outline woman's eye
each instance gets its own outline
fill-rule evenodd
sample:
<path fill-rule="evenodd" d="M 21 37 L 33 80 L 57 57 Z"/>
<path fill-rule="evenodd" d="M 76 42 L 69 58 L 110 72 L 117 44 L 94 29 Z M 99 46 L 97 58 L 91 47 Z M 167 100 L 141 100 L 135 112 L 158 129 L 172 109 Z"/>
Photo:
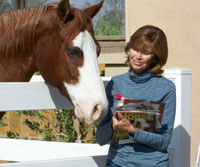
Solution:
<path fill-rule="evenodd" d="M 147 55 L 151 55 L 153 53 L 147 52 L 143 52 L 143 54 L 147 56 Z"/>
<path fill-rule="evenodd" d="M 142 53 L 145 55 L 149 55 L 149 53 L 147 52 Z"/>

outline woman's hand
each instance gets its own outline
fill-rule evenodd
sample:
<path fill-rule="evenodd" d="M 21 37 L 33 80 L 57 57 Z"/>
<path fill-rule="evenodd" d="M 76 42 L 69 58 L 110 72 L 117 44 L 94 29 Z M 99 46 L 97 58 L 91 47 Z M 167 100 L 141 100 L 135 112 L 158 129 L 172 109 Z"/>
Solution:
<path fill-rule="evenodd" d="M 121 113 L 117 113 L 118 120 L 117 118 L 113 116 L 113 124 L 112 124 L 114 132 L 115 131 L 123 131 L 127 132 L 131 134 L 135 134 L 136 129 L 134 127 L 130 122 L 128 119 L 124 118 L 122 114 Z"/>
<path fill-rule="evenodd" d="M 124 99 L 121 99 L 117 104 L 117 106 L 122 106 L 124 103 Z"/>

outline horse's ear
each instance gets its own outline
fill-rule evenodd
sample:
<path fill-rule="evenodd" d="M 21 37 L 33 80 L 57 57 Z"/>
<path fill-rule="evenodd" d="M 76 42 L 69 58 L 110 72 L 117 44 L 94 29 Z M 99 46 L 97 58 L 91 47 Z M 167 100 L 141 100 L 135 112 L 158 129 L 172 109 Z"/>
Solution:
<path fill-rule="evenodd" d="M 83 10 L 91 17 L 89 18 L 93 18 L 98 12 L 102 6 L 104 1 L 105 0 L 102 0 L 100 3 L 93 6 L 89 7 Z"/>
<path fill-rule="evenodd" d="M 61 0 L 57 8 L 57 13 L 61 21 L 62 20 L 64 23 L 67 22 L 67 20 L 71 14 L 71 9 L 70 5 L 69 0 Z"/>

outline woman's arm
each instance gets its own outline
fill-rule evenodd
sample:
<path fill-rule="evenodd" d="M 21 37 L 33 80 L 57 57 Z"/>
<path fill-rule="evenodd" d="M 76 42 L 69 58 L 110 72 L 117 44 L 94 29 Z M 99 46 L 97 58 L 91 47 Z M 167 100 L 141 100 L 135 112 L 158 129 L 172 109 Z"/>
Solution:
<path fill-rule="evenodd" d="M 176 101 L 175 85 L 172 85 L 168 93 L 164 98 L 162 102 L 164 102 L 166 103 L 162 121 L 161 125 L 162 127 L 159 133 L 153 133 L 140 130 L 136 128 L 135 134 L 134 135 L 130 134 L 129 137 L 131 139 L 140 143 L 145 144 L 151 147 L 161 151 L 166 151 L 170 142 L 171 137 L 172 135 L 175 117 Z"/>
<path fill-rule="evenodd" d="M 97 129 L 96 135 L 96 139 L 97 141 L 101 146 L 106 144 L 111 140 L 112 140 L 114 133 L 114 132 L 112 128 L 112 116 L 110 110 L 109 110 L 106 116 L 103 120 L 99 125 Z"/>

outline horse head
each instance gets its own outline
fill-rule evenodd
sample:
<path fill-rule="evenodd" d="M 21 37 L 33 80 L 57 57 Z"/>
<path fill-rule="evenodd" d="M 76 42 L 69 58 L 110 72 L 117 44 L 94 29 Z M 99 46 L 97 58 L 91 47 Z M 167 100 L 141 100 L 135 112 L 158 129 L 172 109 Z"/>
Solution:
<path fill-rule="evenodd" d="M 47 83 L 58 88 L 61 93 L 74 105 L 76 116 L 81 119 L 85 119 L 87 123 L 92 123 L 99 122 L 104 117 L 107 112 L 107 106 L 108 104 L 103 83 L 100 77 L 98 66 L 97 58 L 100 53 L 100 47 L 98 42 L 95 38 L 92 23 L 92 19 L 102 7 L 103 1 L 96 5 L 81 10 L 70 6 L 69 0 L 62 0 L 58 3 L 52 3 L 47 5 L 47 10 L 37 24 L 36 33 L 36 43 L 34 51 L 36 66 Z"/>

